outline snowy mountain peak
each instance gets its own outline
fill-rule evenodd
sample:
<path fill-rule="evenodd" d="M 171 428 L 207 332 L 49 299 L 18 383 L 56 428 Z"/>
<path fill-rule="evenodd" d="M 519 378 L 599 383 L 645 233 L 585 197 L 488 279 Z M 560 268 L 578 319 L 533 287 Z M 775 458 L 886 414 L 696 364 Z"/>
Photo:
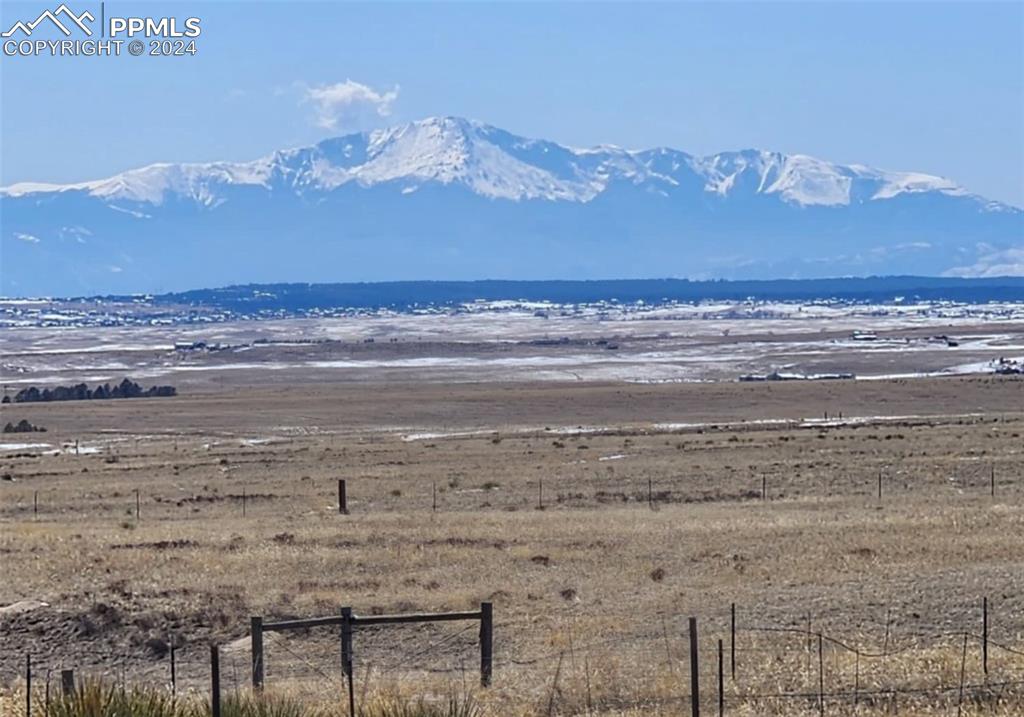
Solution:
<path fill-rule="evenodd" d="M 698 158 L 668 147 L 634 152 L 610 145 L 581 149 L 518 136 L 478 121 L 449 116 L 434 117 L 371 132 L 326 139 L 312 146 L 280 151 L 252 162 L 217 162 L 201 164 L 155 164 L 101 180 L 65 185 L 21 183 L 0 190 L 7 197 L 78 190 L 106 201 L 122 201 L 158 205 L 171 196 L 212 208 L 227 200 L 228 188 L 242 186 L 291 191 L 307 198 L 311 192 L 330 192 L 353 182 L 360 187 L 391 186 L 408 195 L 429 184 L 456 186 L 492 200 L 590 202 L 619 182 L 668 197 L 697 189 L 706 197 L 726 201 L 762 196 L 800 207 L 816 206 L 835 207 L 925 193 L 970 197 L 966 191 L 948 179 L 920 173 L 882 171 L 858 165 L 843 166 L 808 156 L 750 149 Z M 997 203 L 984 203 L 988 210 L 1007 208 Z"/>
<path fill-rule="evenodd" d="M 1024 211 L 974 196 L 944 177 L 832 163 L 809 156 L 751 149 L 697 157 L 669 147 L 633 151 L 612 145 L 579 148 L 523 137 L 484 123 L 453 117 L 434 117 L 385 129 L 324 139 L 316 144 L 277 151 L 252 161 L 149 165 L 100 180 L 62 185 L 23 183 L 0 190 L 0 292 L 25 296 L 139 292 L 253 282 L 479 278 L 626 277 L 762 278 L 886 274 L 1024 275 Z"/>

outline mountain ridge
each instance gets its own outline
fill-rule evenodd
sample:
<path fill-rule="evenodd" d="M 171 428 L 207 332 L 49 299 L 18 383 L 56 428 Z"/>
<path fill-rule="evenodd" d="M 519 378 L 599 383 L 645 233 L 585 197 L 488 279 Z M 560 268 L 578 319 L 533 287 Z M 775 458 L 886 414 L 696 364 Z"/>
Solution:
<path fill-rule="evenodd" d="M 468 170 L 467 161 L 482 151 L 482 143 L 471 140 L 513 140 L 516 151 L 538 147 L 545 153 L 553 149 L 571 154 L 576 161 L 604 153 L 606 165 L 617 159 L 626 177 L 657 178 L 678 185 L 671 173 L 658 172 L 650 165 L 670 154 L 678 162 L 671 170 L 681 169 L 683 163 L 705 182 L 703 191 L 725 195 L 734 188 L 738 176 L 751 169 L 760 177 L 757 193 L 778 194 L 803 206 L 846 204 L 851 198 L 839 202 L 834 190 L 820 193 L 790 192 L 794 184 L 860 179 L 881 184 L 869 200 L 885 200 L 903 193 L 935 191 L 954 195 L 980 198 L 945 177 L 917 172 L 882 170 L 859 164 L 842 165 L 800 153 L 792 154 L 751 148 L 700 156 L 665 146 L 636 150 L 605 144 L 587 148 L 572 147 L 544 140 L 523 138 L 482 122 L 454 117 L 433 117 L 385 129 L 332 137 L 311 145 L 276 151 L 255 160 L 240 162 L 219 161 L 182 163 L 157 162 L 97 180 L 63 184 L 24 181 L 0 188 L 0 193 L 13 197 L 36 193 L 87 190 L 94 196 L 160 203 L 158 198 L 147 192 L 146 178 L 159 172 L 169 176 L 164 181 L 165 190 L 175 189 L 174 182 L 182 173 L 203 174 L 232 183 L 268 187 L 275 169 L 298 162 L 313 161 L 312 177 L 321 180 L 320 189 L 332 189 L 347 181 L 365 181 L 366 185 L 406 177 L 444 182 L 463 177 L 457 170 Z M 409 140 L 420 145 L 421 151 L 405 151 L 405 158 L 430 159 L 421 149 L 433 139 L 449 156 L 434 156 L 435 162 L 416 165 L 407 160 L 380 167 L 381 155 L 400 152 Z M 338 166 L 324 166 L 324 160 L 347 158 L 360 149 L 369 160 L 348 173 L 337 172 Z M 544 198 L 553 200 L 567 197 L 529 193 L 530 185 L 519 194 L 493 192 L 492 197 L 505 199 Z M 504 143 L 486 142 L 532 167 Z M 1016 206 L 985 199 L 987 208 L 996 207 L 1020 211 Z M 593 193 L 571 196 L 576 201 L 591 201 Z M 342 152 L 328 151 L 341 144 Z M 361 140 L 365 146 L 358 148 L 352 144 Z"/>
<path fill-rule="evenodd" d="M 357 308 L 410 310 L 424 307 L 455 306 L 483 301 L 546 302 L 560 304 L 610 303 L 659 305 L 674 302 L 727 301 L 741 302 L 788 301 L 825 301 L 904 304 L 919 301 L 949 301 L 969 303 L 1024 301 L 1024 277 L 958 278 L 907 276 L 870 277 L 801 280 L 695 281 L 675 279 L 507 281 L 481 280 L 462 282 L 429 281 L 332 284 L 266 284 L 197 289 L 149 297 L 153 304 L 220 308 L 234 310 L 303 310 Z M 128 301 L 133 297 L 99 297 L 108 300 Z"/>
<path fill-rule="evenodd" d="M 19 183 L 0 189 L 4 269 L 0 274 L 0 291 L 28 294 L 147 292 L 248 282 L 506 278 L 686 276 L 692 278 L 761 278 L 913 273 L 971 275 L 1024 274 L 1024 211 L 977 195 L 941 176 L 838 164 L 800 154 L 745 149 L 700 157 L 667 147 L 631 151 L 610 144 L 580 149 L 541 139 L 526 138 L 475 120 L 438 116 L 378 130 L 329 138 L 312 145 L 276 151 L 250 162 L 157 163 L 98 180 L 62 185 Z"/>

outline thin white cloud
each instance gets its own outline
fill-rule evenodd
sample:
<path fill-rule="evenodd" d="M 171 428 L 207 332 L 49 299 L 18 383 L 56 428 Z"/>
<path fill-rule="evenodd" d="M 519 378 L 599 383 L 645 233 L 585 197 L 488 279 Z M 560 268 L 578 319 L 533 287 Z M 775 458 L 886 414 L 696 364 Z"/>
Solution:
<path fill-rule="evenodd" d="M 986 244 L 978 244 L 979 253 L 973 265 L 955 267 L 945 273 L 951 276 L 978 277 L 1015 276 L 1024 276 L 1024 247 L 1001 250 L 997 250 Z"/>
<path fill-rule="evenodd" d="M 30 243 L 39 243 L 40 239 L 36 236 L 30 234 L 24 233 L 15 233 L 14 235 L 16 239 Z"/>
<path fill-rule="evenodd" d="M 399 87 L 395 86 L 392 90 L 381 92 L 361 83 L 348 79 L 344 82 L 305 88 L 303 100 L 313 105 L 315 125 L 330 131 L 364 129 L 379 123 L 381 119 L 390 115 L 392 107 L 399 94 Z"/>
<path fill-rule="evenodd" d="M 927 250 L 933 247 L 930 242 L 918 241 L 916 242 L 902 243 L 890 246 L 886 246 L 874 247 L 868 251 L 874 258 L 882 258 L 902 252 L 917 251 Z"/>
<path fill-rule="evenodd" d="M 84 237 L 92 235 L 92 232 L 85 228 L 80 226 L 73 226 L 69 227 L 65 226 L 60 229 L 59 233 L 60 239 L 73 239 L 80 244 L 85 244 L 87 243 Z"/>

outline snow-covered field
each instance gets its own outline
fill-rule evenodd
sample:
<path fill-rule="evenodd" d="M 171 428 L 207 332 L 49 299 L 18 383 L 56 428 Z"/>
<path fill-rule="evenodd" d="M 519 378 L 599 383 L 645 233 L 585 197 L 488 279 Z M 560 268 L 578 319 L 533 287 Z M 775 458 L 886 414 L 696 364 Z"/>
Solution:
<path fill-rule="evenodd" d="M 662 305 L 628 304 L 563 305 L 506 301 L 473 303 L 446 310 L 426 310 L 418 313 L 360 312 L 349 316 L 173 325 L 65 326 L 9 325 L 0 332 L 0 367 L 3 383 L 12 387 L 121 380 L 125 376 L 150 382 L 184 383 L 210 381 L 214 376 L 265 375 L 265 380 L 358 379 L 378 374 L 407 379 L 520 381 L 525 380 L 660 382 L 734 380 L 746 374 L 798 376 L 849 373 L 860 379 L 992 373 L 997 366 L 1024 362 L 1024 304 L 897 303 L 872 305 L 831 302 L 712 302 Z M 48 306 L 46 315 L 51 319 L 60 312 Z"/>

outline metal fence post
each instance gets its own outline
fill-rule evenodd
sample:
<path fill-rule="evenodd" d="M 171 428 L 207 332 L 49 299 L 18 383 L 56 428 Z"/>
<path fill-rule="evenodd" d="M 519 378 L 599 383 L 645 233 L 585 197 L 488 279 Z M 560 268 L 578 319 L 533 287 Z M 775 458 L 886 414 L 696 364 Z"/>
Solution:
<path fill-rule="evenodd" d="M 731 602 L 730 616 L 731 620 L 730 641 L 730 652 L 731 674 L 731 678 L 734 682 L 736 678 L 736 604 Z"/>
<path fill-rule="evenodd" d="M 343 669 L 347 679 L 349 712 L 349 717 L 355 717 L 353 673 L 352 636 L 353 629 L 352 622 L 353 612 L 351 607 L 343 607 L 341 612 L 343 620 L 342 625 L 342 636 L 341 641 Z"/>
<path fill-rule="evenodd" d="M 987 596 L 983 598 L 983 615 L 982 638 L 982 649 L 983 673 L 987 676 L 989 672 L 988 665 L 988 641 L 989 628 L 988 601 Z"/>
<path fill-rule="evenodd" d="M 172 699 L 176 698 L 176 650 L 173 636 L 171 636 L 169 640 L 170 677 L 171 683 L 171 689 Z"/>
<path fill-rule="evenodd" d="M 817 636 L 818 646 L 818 704 L 819 714 L 823 717 L 825 713 L 824 682 L 823 659 L 823 634 L 819 632 Z"/>
<path fill-rule="evenodd" d="M 723 717 L 724 713 L 724 653 L 723 642 L 720 638 L 718 641 L 718 716 Z"/>
<path fill-rule="evenodd" d="M 690 671 L 691 693 L 691 711 L 692 717 L 700 717 L 699 676 L 698 654 L 697 621 L 696 617 L 689 617 L 689 624 Z"/>

